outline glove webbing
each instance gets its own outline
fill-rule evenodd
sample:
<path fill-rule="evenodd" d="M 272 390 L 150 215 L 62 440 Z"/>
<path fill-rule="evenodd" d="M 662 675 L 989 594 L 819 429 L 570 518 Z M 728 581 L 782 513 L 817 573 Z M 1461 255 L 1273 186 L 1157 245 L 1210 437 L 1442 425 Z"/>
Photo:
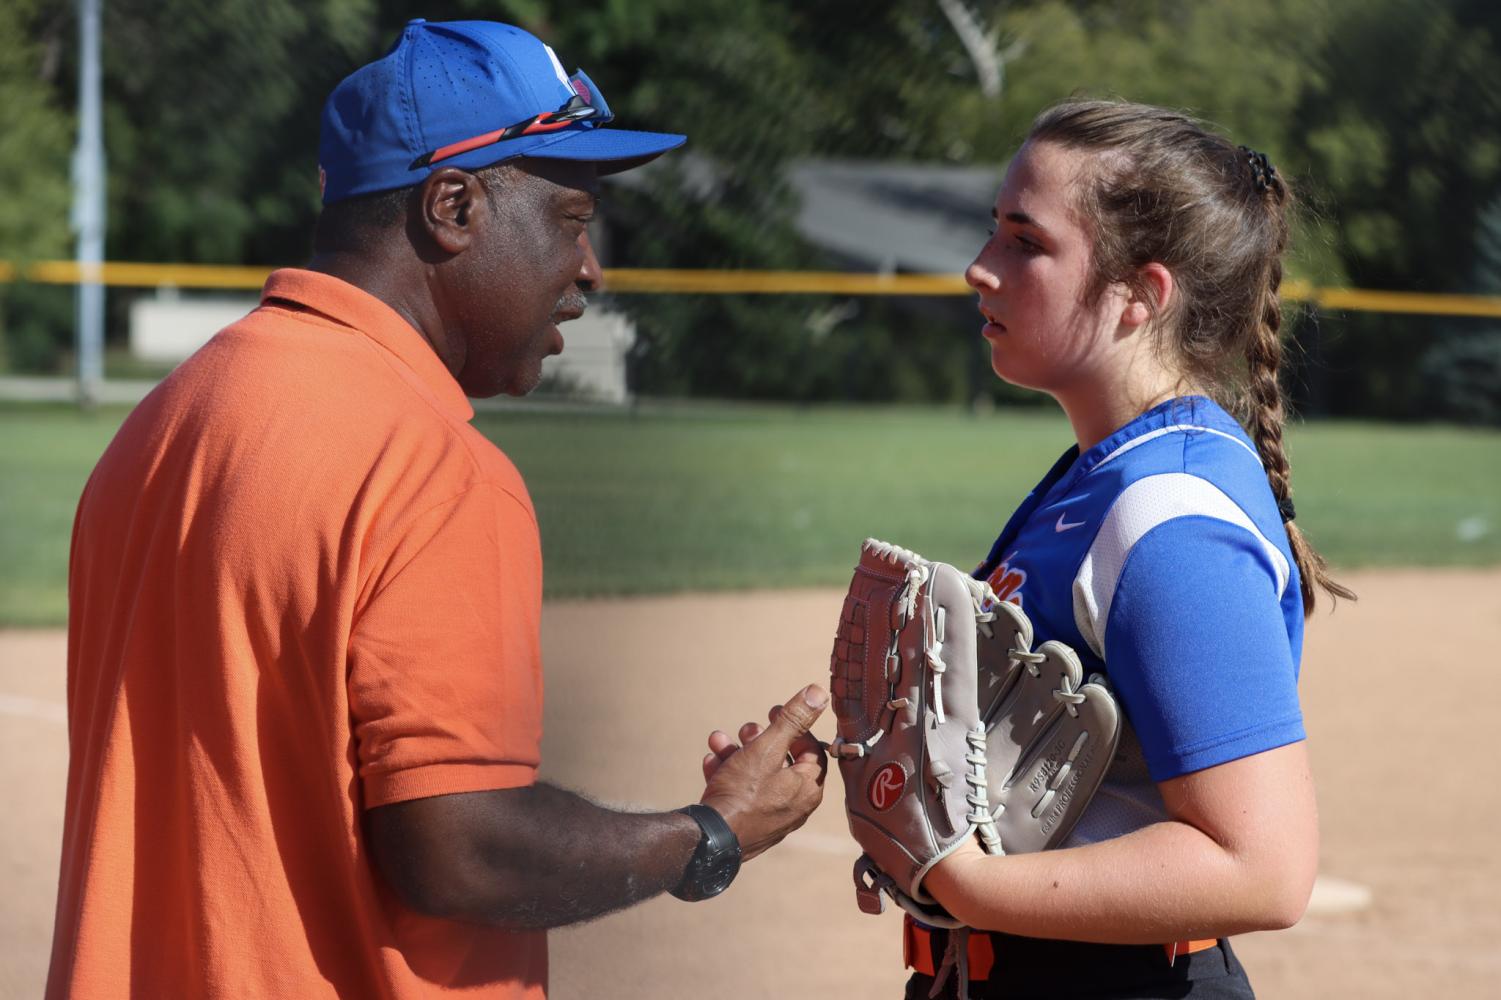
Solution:
<path fill-rule="evenodd" d="M 893 623 L 886 663 L 886 681 L 892 683 L 892 675 L 900 670 L 899 640 L 901 628 L 917 614 L 917 600 L 922 588 L 931 576 L 927 565 L 917 565 L 906 573 L 906 585 L 897 605 L 898 621 Z M 936 622 L 931 622 L 931 610 L 924 601 L 926 614 L 924 620 L 925 652 L 932 674 L 941 675 L 947 667 L 941 658 L 942 636 L 945 623 L 941 607 Z M 826 747 L 826 752 L 835 757 L 861 758 L 886 734 L 883 727 L 865 741 L 851 742 L 838 735 Z M 944 721 L 940 684 L 933 684 L 935 710 L 939 724 Z M 886 703 L 886 710 L 893 712 L 909 707 L 909 698 L 890 698 Z M 885 548 L 895 552 L 882 552 L 888 558 L 918 558 L 913 554 L 882 543 Z M 928 639 L 935 634 L 937 639 L 936 645 Z"/>

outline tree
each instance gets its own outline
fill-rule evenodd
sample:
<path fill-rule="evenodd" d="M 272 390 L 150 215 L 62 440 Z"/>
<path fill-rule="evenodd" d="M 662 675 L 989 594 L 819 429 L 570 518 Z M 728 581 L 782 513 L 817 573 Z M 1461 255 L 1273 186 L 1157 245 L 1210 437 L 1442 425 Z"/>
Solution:
<path fill-rule="evenodd" d="M 318 206 L 316 139 L 322 96 L 379 43 L 370 19 L 374 4 L 363 0 L 224 0 L 208 6 L 194 0 L 112 0 L 105 8 L 106 143 L 109 151 L 110 201 L 109 254 L 117 259 L 239 263 L 288 263 L 306 255 L 308 225 Z"/>
<path fill-rule="evenodd" d="M 0 36 L 8 40 L 0 49 L 0 107 L 5 108 L 5 127 L 0 130 L 0 188 L 7 196 L 0 200 L 0 260 L 16 265 L 67 254 L 70 243 L 70 153 L 73 135 L 73 112 L 58 101 L 55 85 L 63 29 L 71 23 L 39 0 L 13 0 L 0 6 Z M 0 286 L 0 369 L 47 370 L 55 360 L 53 322 L 43 315 L 67 304 L 52 289 L 16 284 Z"/>
<path fill-rule="evenodd" d="M 118 259 L 289 264 L 305 259 L 318 206 L 315 153 L 322 100 L 339 78 L 386 49 L 409 18 L 504 18 L 532 30 L 602 85 L 623 126 L 687 132 L 688 154 L 667 156 L 640 186 L 610 186 L 605 215 L 614 222 L 608 263 L 633 266 L 795 268 L 829 264 L 798 232 L 786 166 L 810 155 L 1002 166 L 1038 110 L 1069 95 L 1116 96 L 1185 108 L 1268 154 L 1311 205 L 1290 271 L 1293 278 L 1399 289 L 1465 290 L 1475 268 L 1479 210 L 1501 196 L 1501 7 L 1488 0 L 971 0 L 754 0 L 604 0 L 591 6 L 535 0 L 246 0 L 110 0 L 105 9 L 106 138 L 110 170 L 109 256 Z M 899 303 L 865 302 L 832 333 L 821 325 L 833 303 L 820 297 L 639 297 L 621 301 L 637 314 L 644 339 L 637 369 L 647 390 L 811 399 L 826 394 L 962 394 L 947 361 L 967 341 Z M 14 0 L 0 11 L 0 27 L 25 40 L 0 54 L 0 91 L 10 118 L 0 142 L 0 175 L 20 194 L 0 206 L 0 241 L 26 242 L 4 253 L 59 253 L 65 245 L 66 159 L 74 85 L 71 12 L 36 0 Z M 1420 412 L 1414 335 L 1432 331 L 1409 317 L 1330 317 L 1323 326 L 1330 402 L 1357 412 Z M 887 381 L 874 373 L 916 364 L 917 376 Z"/>
<path fill-rule="evenodd" d="M 1477 292 L 1481 211 L 1501 194 L 1501 9 L 1492 3 L 1464 0 L 1419 4 L 1390 0 L 1336 0 L 1330 4 L 1334 26 L 1322 51 L 1323 73 L 1299 105 L 1293 121 L 1309 171 L 1326 183 L 1330 231 L 1349 282 L 1361 287 L 1442 292 Z M 1338 412 L 1386 417 L 1422 417 L 1433 413 L 1434 379 L 1444 356 L 1459 365 L 1478 341 L 1465 346 L 1454 339 L 1461 330 L 1477 330 L 1477 323 L 1375 314 L 1353 314 L 1328 318 L 1320 347 L 1330 408 Z M 1420 363 L 1431 344 L 1448 343 L 1438 358 Z"/>

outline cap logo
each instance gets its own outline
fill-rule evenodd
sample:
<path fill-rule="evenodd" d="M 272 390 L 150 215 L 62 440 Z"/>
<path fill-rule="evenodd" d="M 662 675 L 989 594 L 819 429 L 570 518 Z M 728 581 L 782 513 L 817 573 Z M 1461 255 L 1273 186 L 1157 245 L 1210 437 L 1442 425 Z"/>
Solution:
<path fill-rule="evenodd" d="M 572 88 L 569 78 L 560 61 L 552 48 L 544 43 L 543 46 L 551 62 L 552 67 L 559 81 L 566 87 Z"/>
<path fill-rule="evenodd" d="M 890 762 L 878 770 L 872 778 L 868 791 L 868 797 L 871 804 L 877 811 L 885 811 L 894 806 L 904 793 L 907 776 L 900 764 L 896 762 Z"/>

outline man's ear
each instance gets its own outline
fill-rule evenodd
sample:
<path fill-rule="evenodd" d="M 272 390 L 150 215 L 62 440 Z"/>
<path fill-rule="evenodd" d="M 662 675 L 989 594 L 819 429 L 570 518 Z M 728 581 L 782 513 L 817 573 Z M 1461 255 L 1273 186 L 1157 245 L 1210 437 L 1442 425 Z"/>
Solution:
<path fill-rule="evenodd" d="M 454 168 L 443 168 L 431 174 L 421 186 L 419 196 L 419 223 L 438 249 L 448 254 L 458 254 L 468 249 L 487 218 L 487 192 L 476 174 Z"/>
<path fill-rule="evenodd" d="M 1138 272 L 1142 285 L 1131 288 L 1121 316 L 1121 324 L 1137 330 L 1168 310 L 1175 291 L 1175 282 L 1171 271 L 1160 263 L 1152 262 L 1141 267 Z"/>

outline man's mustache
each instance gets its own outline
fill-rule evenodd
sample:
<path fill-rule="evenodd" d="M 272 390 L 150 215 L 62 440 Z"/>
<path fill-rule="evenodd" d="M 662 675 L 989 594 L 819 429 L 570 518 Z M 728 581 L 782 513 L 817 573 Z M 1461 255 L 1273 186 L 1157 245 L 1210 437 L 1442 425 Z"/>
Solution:
<path fill-rule="evenodd" d="M 557 303 L 553 313 L 554 317 L 564 317 L 568 319 L 573 319 L 578 317 L 587 309 L 588 301 L 584 293 L 576 288 L 564 294 Z"/>

